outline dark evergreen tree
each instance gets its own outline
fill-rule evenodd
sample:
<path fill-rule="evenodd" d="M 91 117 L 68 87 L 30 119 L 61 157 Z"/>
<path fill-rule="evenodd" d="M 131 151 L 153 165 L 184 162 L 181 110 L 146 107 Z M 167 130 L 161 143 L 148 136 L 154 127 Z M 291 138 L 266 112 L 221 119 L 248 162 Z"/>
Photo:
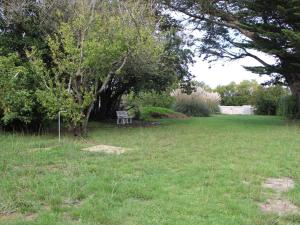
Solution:
<path fill-rule="evenodd" d="M 198 30 L 205 33 L 199 46 L 199 51 L 208 59 L 226 58 L 230 59 L 238 59 L 248 57 L 252 57 L 261 63 L 261 66 L 255 67 L 244 67 L 255 73 L 268 75 L 272 78 L 269 83 L 286 83 L 298 100 L 298 110 L 300 115 L 300 11 L 300 0 L 163 0 L 163 2 L 169 9 L 181 12 L 186 15 Z M 272 56 L 276 58 L 277 62 L 273 65 L 266 62 L 253 50 L 260 51 Z"/>

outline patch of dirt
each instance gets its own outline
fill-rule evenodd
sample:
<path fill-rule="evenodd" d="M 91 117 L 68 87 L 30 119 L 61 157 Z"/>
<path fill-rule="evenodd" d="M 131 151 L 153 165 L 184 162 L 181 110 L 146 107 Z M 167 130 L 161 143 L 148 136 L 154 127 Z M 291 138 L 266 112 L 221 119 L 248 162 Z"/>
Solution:
<path fill-rule="evenodd" d="M 241 182 L 245 185 L 250 185 L 250 182 L 245 180 Z"/>
<path fill-rule="evenodd" d="M 0 221 L 15 220 L 19 218 L 20 216 L 20 214 L 14 211 L 10 212 L 4 213 L 0 213 Z"/>
<path fill-rule="evenodd" d="M 275 213 L 281 215 L 291 214 L 295 214 L 299 213 L 299 208 L 288 200 L 276 199 L 278 200 L 270 199 L 265 203 L 260 204 L 260 206 L 261 210 L 265 213 Z"/>
<path fill-rule="evenodd" d="M 62 166 L 61 168 L 61 165 L 57 164 L 49 164 L 51 165 L 46 165 L 41 167 L 41 169 L 44 169 L 48 171 L 52 171 L 52 172 L 61 170 Z"/>
<path fill-rule="evenodd" d="M 111 154 L 115 154 L 119 155 L 125 153 L 126 150 L 123 148 L 114 146 L 102 145 L 98 145 L 94 146 L 87 148 L 82 149 L 82 151 L 90 152 L 95 153 L 102 153 Z"/>
<path fill-rule="evenodd" d="M 273 199 L 268 199 L 267 202 L 259 204 L 260 207 L 263 213 L 275 213 L 279 215 L 296 214 L 300 212 L 298 207 L 288 200 L 282 198 L 281 196 L 283 192 L 286 192 L 290 190 L 295 187 L 295 183 L 291 178 L 285 177 L 281 177 L 283 178 L 269 178 L 261 185 L 265 188 L 273 189 L 276 193 L 277 194 L 273 195 Z"/>
<path fill-rule="evenodd" d="M 25 215 L 25 220 L 28 221 L 33 221 L 37 219 L 38 218 L 38 214 L 36 213 L 30 213 L 32 214 Z"/>
<path fill-rule="evenodd" d="M 278 192 L 286 192 L 295 187 L 295 183 L 292 179 L 285 177 L 283 178 L 270 178 L 266 180 L 263 184 L 263 187 L 272 189 Z"/>
<path fill-rule="evenodd" d="M 32 213 L 24 215 L 21 214 L 17 212 L 9 212 L 7 213 L 0 213 L 0 221 L 8 221 L 13 220 L 22 219 L 26 221 L 33 221 L 37 219 L 38 215 L 37 213 Z"/>

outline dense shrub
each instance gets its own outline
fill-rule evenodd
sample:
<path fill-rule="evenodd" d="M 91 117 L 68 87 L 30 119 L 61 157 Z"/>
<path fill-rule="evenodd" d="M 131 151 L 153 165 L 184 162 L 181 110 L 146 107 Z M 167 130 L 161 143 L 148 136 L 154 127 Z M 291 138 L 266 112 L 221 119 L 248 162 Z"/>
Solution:
<path fill-rule="evenodd" d="M 140 119 L 146 121 L 152 120 L 153 119 L 172 118 L 183 118 L 187 117 L 185 115 L 174 111 L 170 109 L 159 107 L 142 107 L 140 110 Z"/>
<path fill-rule="evenodd" d="M 40 86 L 40 79 L 33 72 L 26 63 L 23 63 L 17 54 L 11 54 L 7 56 L 0 56 L 0 124 L 7 128 L 9 127 L 13 127 L 17 129 L 22 129 L 23 127 L 32 128 L 38 127 L 47 120 L 40 105 L 37 100 L 36 91 Z"/>
<path fill-rule="evenodd" d="M 296 97 L 292 96 L 283 96 L 285 97 L 281 97 L 281 100 L 280 98 L 277 111 L 277 115 L 282 116 L 286 118 L 287 118 L 291 119 L 296 118 L 297 112 L 297 101 Z"/>
<path fill-rule="evenodd" d="M 178 90 L 174 92 L 175 101 L 174 110 L 183 113 L 189 116 L 210 116 L 211 113 L 218 113 L 219 111 L 220 96 L 216 93 L 212 93 L 205 91 L 201 88 L 197 88 L 197 90 L 190 95 L 183 93 L 179 90 Z"/>
<path fill-rule="evenodd" d="M 259 85 L 255 80 L 247 81 L 249 80 L 245 80 L 239 83 L 231 82 L 230 84 L 222 86 L 218 86 L 215 90 L 221 97 L 221 105 L 226 106 L 234 106 L 251 105 L 254 92 L 256 91 L 259 86 Z"/>
<path fill-rule="evenodd" d="M 255 113 L 259 115 L 276 115 L 278 105 L 281 98 L 288 95 L 288 93 L 287 89 L 286 89 L 281 86 L 276 86 L 264 87 L 260 86 L 254 94 L 253 97 L 253 103 L 255 107 Z"/>

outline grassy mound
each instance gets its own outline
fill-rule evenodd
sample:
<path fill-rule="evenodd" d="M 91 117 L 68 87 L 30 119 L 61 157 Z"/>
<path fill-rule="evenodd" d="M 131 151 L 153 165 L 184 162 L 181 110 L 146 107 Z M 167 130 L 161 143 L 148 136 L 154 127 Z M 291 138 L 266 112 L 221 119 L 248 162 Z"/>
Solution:
<path fill-rule="evenodd" d="M 159 107 L 144 107 L 140 109 L 140 119 L 143 120 L 147 121 L 148 120 L 158 119 L 169 118 L 177 118 L 181 119 L 183 118 L 187 118 L 187 116 L 181 113 L 176 112 L 170 109 Z"/>

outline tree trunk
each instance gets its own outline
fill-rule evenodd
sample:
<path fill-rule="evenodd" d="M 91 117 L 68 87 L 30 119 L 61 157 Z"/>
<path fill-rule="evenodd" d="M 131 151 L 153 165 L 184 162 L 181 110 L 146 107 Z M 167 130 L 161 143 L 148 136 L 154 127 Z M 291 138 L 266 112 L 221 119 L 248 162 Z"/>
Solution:
<path fill-rule="evenodd" d="M 74 124 L 73 127 L 73 133 L 75 137 L 81 137 L 82 135 L 82 123 L 77 123 L 79 124 Z"/>
<path fill-rule="evenodd" d="M 88 131 L 88 124 L 90 116 L 94 106 L 94 103 L 92 103 L 89 107 L 84 114 L 85 115 L 84 120 L 78 123 L 73 125 L 73 132 L 74 136 L 79 137 L 86 136 Z"/>
<path fill-rule="evenodd" d="M 85 119 L 83 123 L 83 135 L 86 136 L 88 131 L 88 124 L 91 113 L 94 107 L 94 103 L 92 103 L 89 107 L 87 111 Z"/>
<path fill-rule="evenodd" d="M 300 78 L 299 80 L 295 80 L 294 82 L 289 85 L 292 93 L 296 98 L 297 102 L 297 115 L 295 116 L 300 117 Z"/>

